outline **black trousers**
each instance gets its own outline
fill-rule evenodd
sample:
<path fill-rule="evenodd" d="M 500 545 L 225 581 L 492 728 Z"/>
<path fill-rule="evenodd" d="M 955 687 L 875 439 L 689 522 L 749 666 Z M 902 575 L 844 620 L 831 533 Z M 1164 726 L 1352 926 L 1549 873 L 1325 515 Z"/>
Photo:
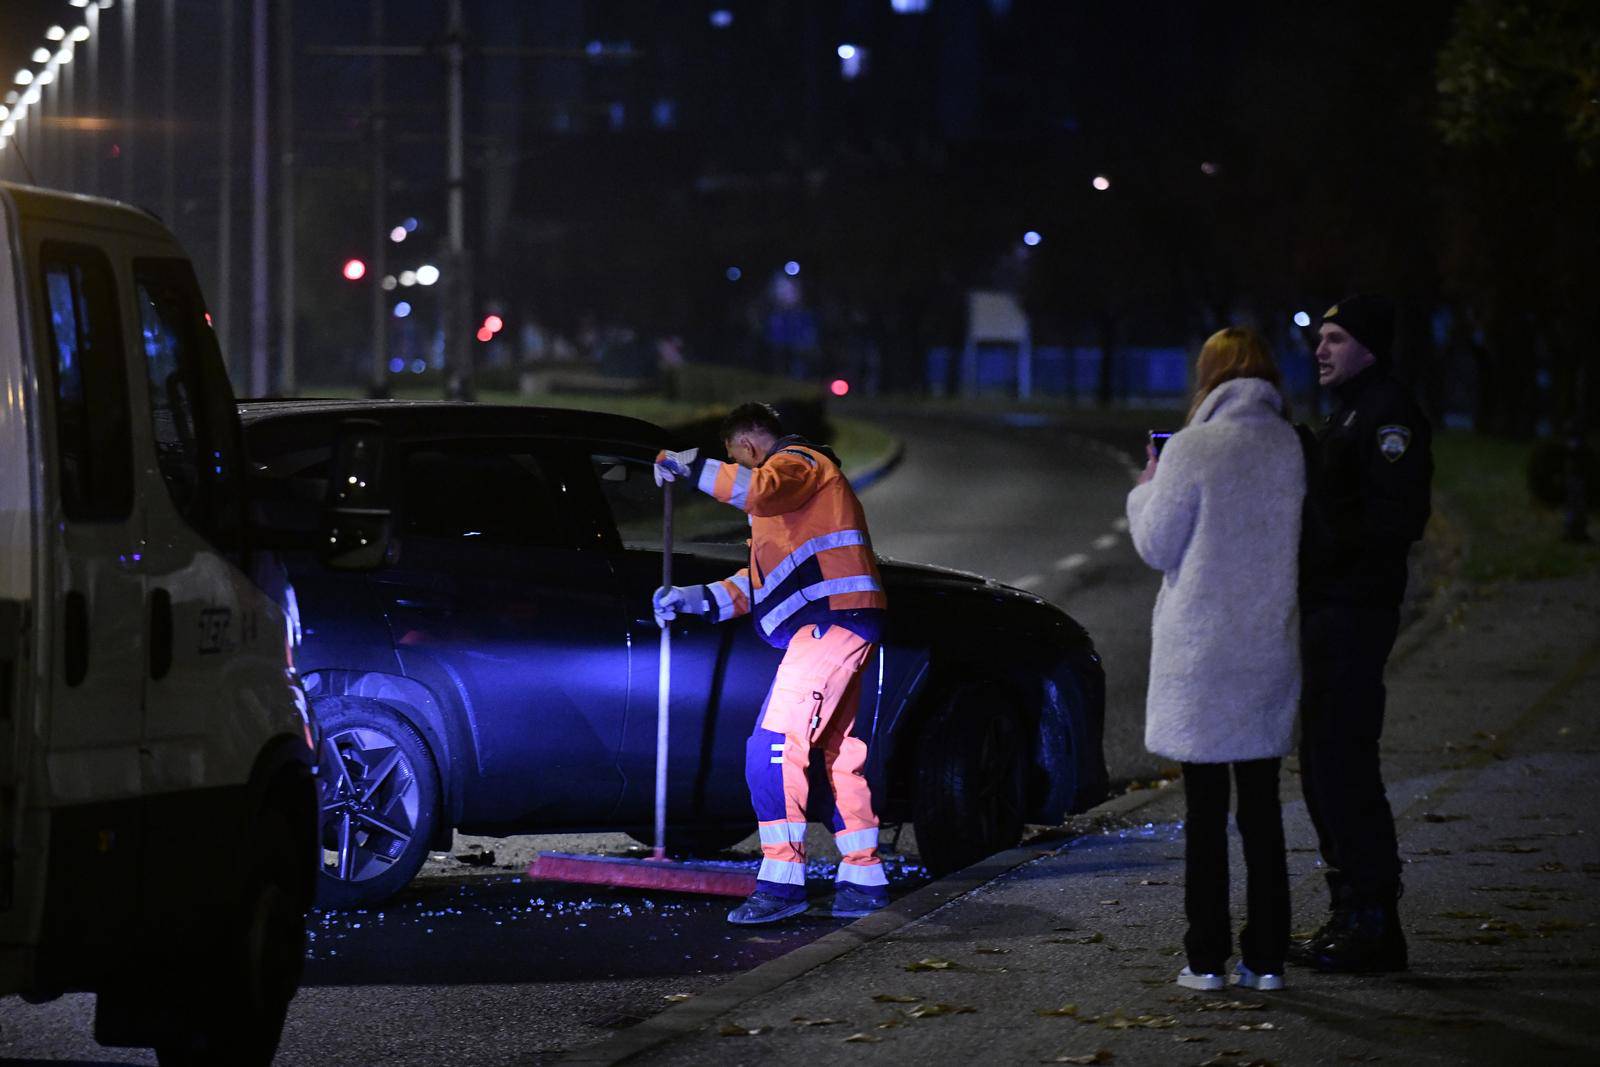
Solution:
<path fill-rule="evenodd" d="M 1301 760 L 1303 794 L 1318 837 L 1334 907 L 1369 907 L 1392 903 L 1399 893 L 1401 869 L 1393 817 L 1380 772 L 1379 748 L 1385 709 L 1384 668 L 1398 631 L 1398 610 L 1347 605 L 1319 605 L 1302 610 L 1303 678 Z"/>
<path fill-rule="evenodd" d="M 1229 877 L 1227 829 L 1230 766 L 1238 787 L 1237 824 L 1242 839 L 1247 873 L 1247 920 L 1240 933 L 1240 952 L 1246 965 L 1259 973 L 1282 973 L 1288 945 L 1290 914 L 1284 835 L 1278 789 L 1279 759 L 1266 759 L 1231 763 L 1183 763 L 1186 796 L 1185 907 L 1188 926 L 1185 941 L 1189 965 L 1197 973 L 1221 973 L 1230 952 Z"/>

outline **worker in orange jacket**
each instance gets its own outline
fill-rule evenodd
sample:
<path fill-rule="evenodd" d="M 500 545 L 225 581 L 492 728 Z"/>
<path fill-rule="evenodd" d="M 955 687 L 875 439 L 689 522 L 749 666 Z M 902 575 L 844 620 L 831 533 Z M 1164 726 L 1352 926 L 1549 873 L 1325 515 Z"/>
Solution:
<path fill-rule="evenodd" d="M 877 850 L 878 824 L 864 772 L 867 742 L 851 734 L 859 702 L 861 671 L 880 639 L 887 604 L 862 508 L 832 452 L 785 433 L 776 412 L 768 405 L 751 403 L 736 408 L 722 421 L 721 434 L 732 464 L 697 458 L 696 452 L 661 452 L 655 467 L 658 482 L 686 479 L 713 497 L 748 512 L 751 532 L 749 565 L 729 578 L 706 585 L 659 588 L 654 597 L 655 614 L 664 623 L 682 612 L 706 615 L 717 623 L 751 613 L 762 637 L 785 653 L 747 746 L 746 773 L 764 852 L 755 892 L 729 914 L 729 921 L 742 925 L 774 922 L 805 911 L 805 847 L 808 761 L 813 746 L 821 748 L 834 792 L 833 832 L 841 855 L 832 910 L 835 916 L 858 917 L 887 904 L 887 882 Z"/>

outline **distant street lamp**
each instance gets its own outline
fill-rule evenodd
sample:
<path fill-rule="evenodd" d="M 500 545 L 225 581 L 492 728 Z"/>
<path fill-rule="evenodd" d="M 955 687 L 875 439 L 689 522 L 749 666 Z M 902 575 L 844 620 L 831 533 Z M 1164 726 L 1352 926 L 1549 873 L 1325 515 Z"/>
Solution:
<path fill-rule="evenodd" d="M 1042 241 L 1042 237 L 1040 233 L 1033 230 L 1029 230 L 1023 236 L 1023 243 L 1030 247 L 1038 246 Z"/>
<path fill-rule="evenodd" d="M 1093 178 L 1091 185 L 1098 191 L 1107 191 L 1112 186 L 1109 178 L 1103 175 L 1098 175 Z"/>

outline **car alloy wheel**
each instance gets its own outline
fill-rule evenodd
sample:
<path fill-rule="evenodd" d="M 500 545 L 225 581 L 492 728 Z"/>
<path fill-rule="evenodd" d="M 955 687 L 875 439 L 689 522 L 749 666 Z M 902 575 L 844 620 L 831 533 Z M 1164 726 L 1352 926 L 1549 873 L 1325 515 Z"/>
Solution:
<path fill-rule="evenodd" d="M 344 906 L 379 899 L 400 889 L 421 867 L 433 834 L 440 790 L 431 754 L 417 731 L 396 712 L 385 705 L 337 698 L 318 703 L 315 710 L 323 729 L 324 741 L 319 757 L 321 875 L 317 901 L 324 906 Z"/>
<path fill-rule="evenodd" d="M 420 799 L 415 770 L 396 740 L 372 728 L 348 728 L 325 738 L 322 757 L 331 770 L 321 803 L 323 870 L 344 881 L 361 881 L 384 871 L 405 851 L 415 835 Z"/>

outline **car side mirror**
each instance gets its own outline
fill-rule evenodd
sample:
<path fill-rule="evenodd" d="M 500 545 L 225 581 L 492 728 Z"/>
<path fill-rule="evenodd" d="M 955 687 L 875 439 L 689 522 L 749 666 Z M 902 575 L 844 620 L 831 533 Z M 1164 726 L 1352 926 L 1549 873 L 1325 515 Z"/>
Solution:
<path fill-rule="evenodd" d="M 346 570 L 373 570 L 385 562 L 393 535 L 393 516 L 386 491 L 388 439 L 380 423 L 365 419 L 348 419 L 340 424 L 329 469 L 328 495 L 324 502 L 322 520 L 321 559 L 329 567 Z"/>

